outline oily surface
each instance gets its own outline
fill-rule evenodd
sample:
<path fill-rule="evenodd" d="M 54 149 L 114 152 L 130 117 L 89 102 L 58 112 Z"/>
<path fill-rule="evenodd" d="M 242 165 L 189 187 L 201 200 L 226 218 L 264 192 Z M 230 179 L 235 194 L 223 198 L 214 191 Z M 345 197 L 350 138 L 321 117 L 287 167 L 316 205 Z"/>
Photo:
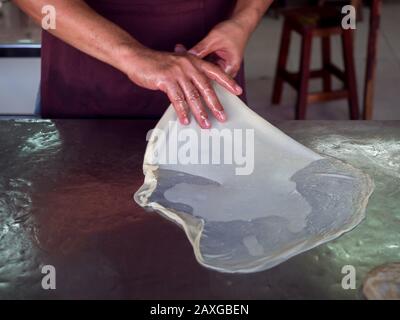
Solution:
<path fill-rule="evenodd" d="M 295 257 L 276 267 L 263 272 L 244 275 L 221 274 L 201 267 L 194 258 L 191 246 L 180 228 L 155 214 L 147 213 L 132 201 L 133 194 L 143 182 L 142 164 L 147 131 L 156 124 L 151 121 L 123 121 L 67 120 L 51 122 L 0 121 L 0 298 L 162 298 L 181 299 L 199 298 L 220 299 L 315 298 L 361 298 L 360 290 L 343 290 L 341 269 L 345 265 L 353 265 L 357 271 L 357 288 L 361 287 L 364 276 L 373 268 L 383 264 L 400 260 L 398 231 L 400 227 L 400 166 L 400 122 L 281 122 L 274 124 L 286 133 L 314 151 L 341 159 L 370 175 L 375 184 L 375 190 L 369 201 L 366 218 L 356 229 L 336 240 Z M 57 272 L 57 289 L 51 292 L 41 289 L 41 267 L 47 264 L 55 265 Z"/>

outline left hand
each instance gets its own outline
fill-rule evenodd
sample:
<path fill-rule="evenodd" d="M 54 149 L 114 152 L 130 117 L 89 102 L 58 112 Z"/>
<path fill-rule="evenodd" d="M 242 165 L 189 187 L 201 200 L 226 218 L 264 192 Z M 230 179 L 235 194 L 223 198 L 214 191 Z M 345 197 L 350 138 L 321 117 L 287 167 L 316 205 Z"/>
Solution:
<path fill-rule="evenodd" d="M 206 37 L 188 52 L 202 59 L 208 56 L 212 58 L 216 58 L 216 63 L 228 74 L 233 77 L 235 77 L 240 69 L 244 54 L 245 48 L 249 38 L 249 34 L 240 24 L 233 20 L 227 20 L 215 26 Z"/>

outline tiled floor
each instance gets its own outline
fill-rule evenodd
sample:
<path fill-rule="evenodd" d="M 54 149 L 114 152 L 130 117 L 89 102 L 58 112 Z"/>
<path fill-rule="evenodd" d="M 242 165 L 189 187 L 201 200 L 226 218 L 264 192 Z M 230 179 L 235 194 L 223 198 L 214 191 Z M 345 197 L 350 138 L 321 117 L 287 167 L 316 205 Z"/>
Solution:
<path fill-rule="evenodd" d="M 247 84 L 249 105 L 258 113 L 269 120 L 284 119 L 293 119 L 296 94 L 291 87 L 285 84 L 282 106 L 271 106 L 271 99 L 273 79 L 278 55 L 282 25 L 282 19 L 277 20 L 271 17 L 267 17 L 262 22 L 252 38 L 248 47 L 246 58 Z M 399 34 L 400 18 L 400 1 L 394 2 L 384 2 L 382 18 L 382 35 L 379 45 L 379 54 L 377 76 L 374 119 L 381 120 L 400 120 L 400 38 Z M 363 92 L 366 55 L 368 28 L 368 17 L 369 11 L 365 9 L 364 22 L 358 23 L 356 35 L 356 53 L 355 53 L 357 68 L 360 103 L 361 105 Z M 348 118 L 348 109 L 346 100 L 319 104 L 309 105 L 307 119 L 326 119 L 339 120 Z M 297 70 L 300 46 L 299 38 L 296 34 L 293 39 L 289 64 L 291 69 Z M 334 60 L 341 66 L 341 50 L 340 39 L 336 38 L 334 42 L 333 51 Z M 320 55 L 319 44 L 316 39 L 313 52 L 313 67 L 320 67 Z M 314 80 L 311 87 L 316 89 L 320 88 L 319 80 Z"/>

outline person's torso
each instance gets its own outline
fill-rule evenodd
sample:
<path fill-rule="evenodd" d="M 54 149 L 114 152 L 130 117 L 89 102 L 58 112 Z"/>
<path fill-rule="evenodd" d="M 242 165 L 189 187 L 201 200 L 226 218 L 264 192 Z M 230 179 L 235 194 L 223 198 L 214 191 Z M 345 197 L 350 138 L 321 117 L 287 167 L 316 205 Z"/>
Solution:
<path fill-rule="evenodd" d="M 42 110 L 42 116 L 49 117 L 135 117 L 160 116 L 169 103 L 167 97 L 162 93 L 144 89 L 132 83 L 124 74 L 110 66 L 95 59 L 66 44 L 48 33 L 44 31 L 42 42 L 42 86 L 41 90 Z M 203 38 L 215 24 L 223 20 L 228 16 L 235 2 L 231 0 L 87 0 L 88 5 L 101 15 L 110 20 L 128 32 L 141 43 L 155 50 L 168 51 L 172 52 L 177 43 L 181 43 L 190 48 Z"/>

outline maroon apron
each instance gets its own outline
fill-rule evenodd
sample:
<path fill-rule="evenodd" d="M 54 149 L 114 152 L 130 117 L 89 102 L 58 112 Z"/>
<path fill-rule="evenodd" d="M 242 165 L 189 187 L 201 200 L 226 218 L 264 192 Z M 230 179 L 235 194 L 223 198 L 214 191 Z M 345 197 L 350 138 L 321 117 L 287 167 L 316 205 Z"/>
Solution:
<path fill-rule="evenodd" d="M 53 36 L 47 32 L 43 32 L 42 45 L 41 106 L 42 116 L 47 118 L 120 117 L 144 118 L 149 117 L 159 117 L 170 104 L 165 94 L 159 91 L 148 90 L 140 87 L 131 82 L 123 73 L 108 65 L 79 51 Z M 176 44 L 181 43 L 190 48 L 203 39 L 214 26 L 228 17 L 235 2 L 231 0 L 87 0 L 86 2 L 97 12 L 118 25 L 147 47 L 157 50 L 173 52 Z M 243 69 L 237 79 L 240 84 L 244 84 Z"/>

